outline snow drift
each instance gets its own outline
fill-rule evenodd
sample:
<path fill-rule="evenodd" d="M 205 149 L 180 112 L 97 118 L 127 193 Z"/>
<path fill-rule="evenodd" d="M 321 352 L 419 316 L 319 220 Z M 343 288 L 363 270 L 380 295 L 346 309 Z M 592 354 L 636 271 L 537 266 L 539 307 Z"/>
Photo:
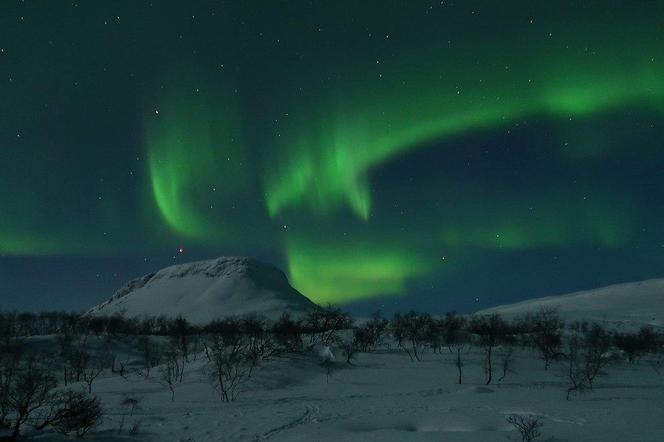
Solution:
<path fill-rule="evenodd" d="M 151 316 L 161 316 L 174 317 L 181 315 L 194 324 L 203 324 L 226 316 L 256 313 L 275 320 L 284 312 L 289 312 L 297 316 L 318 307 L 292 287 L 283 272 L 274 266 L 250 258 L 236 257 L 221 257 L 211 260 L 175 265 L 130 281 L 116 292 L 109 300 L 89 310 L 88 315 L 107 315 L 120 314 L 126 317 Z"/>

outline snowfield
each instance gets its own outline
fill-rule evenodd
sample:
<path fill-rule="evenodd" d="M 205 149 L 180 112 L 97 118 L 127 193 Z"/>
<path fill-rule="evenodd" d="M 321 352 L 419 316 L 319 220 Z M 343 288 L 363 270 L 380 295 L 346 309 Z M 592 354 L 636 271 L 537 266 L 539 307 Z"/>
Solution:
<path fill-rule="evenodd" d="M 85 437 L 90 440 L 110 442 L 128 441 L 183 442 L 232 441 L 379 441 L 463 441 L 467 442 L 522 441 L 520 433 L 506 420 L 511 414 L 537 416 L 543 424 L 538 441 L 629 442 L 661 442 L 664 438 L 664 355 L 660 348 L 634 360 L 615 361 L 599 352 L 602 361 L 613 361 L 602 367 L 591 391 L 572 393 L 570 401 L 566 399 L 572 365 L 560 357 L 545 371 L 543 359 L 531 348 L 514 344 L 514 360 L 508 371 L 503 371 L 501 362 L 509 347 L 493 347 L 495 375 L 491 384 L 485 386 L 484 350 L 475 339 L 473 347 L 463 347 L 463 381 L 459 385 L 455 356 L 445 345 L 436 353 L 428 346 L 421 361 L 414 361 L 389 337 L 373 352 L 358 353 L 349 365 L 341 348 L 313 345 L 298 353 L 285 353 L 260 362 L 233 402 L 222 402 L 211 381 L 211 364 L 201 346 L 191 352 L 182 377 L 171 393 L 161 374 L 166 367 L 164 360 L 147 375 L 139 336 L 106 334 L 85 336 L 87 347 L 108 348 L 127 366 L 123 376 L 107 367 L 92 386 L 92 393 L 99 398 L 104 412 L 103 423 Z M 104 304 L 88 312 L 93 316 L 118 312 L 135 314 L 186 314 L 190 322 L 201 323 L 222 311 L 236 314 L 251 311 L 274 313 L 288 304 L 294 312 L 311 310 L 313 304 L 290 287 L 282 272 L 242 258 L 216 260 L 172 267 L 132 282 Z M 599 320 L 615 331 L 662 324 L 664 279 L 612 286 L 563 296 L 542 298 L 486 310 L 482 314 L 499 313 L 508 319 L 553 306 L 564 320 Z M 56 336 L 34 336 L 28 339 L 28 346 L 48 355 L 57 373 L 63 365 Z M 25 435 L 40 441 L 58 441 L 67 439 L 49 430 L 40 433 L 26 427 Z M 148 339 L 166 348 L 170 338 L 154 336 Z M 347 343 L 353 334 L 348 330 L 339 333 Z M 82 382 L 73 387 L 88 390 Z"/>
<path fill-rule="evenodd" d="M 655 359 L 647 358 L 637 363 L 611 366 L 592 392 L 565 399 L 564 363 L 554 364 L 547 372 L 535 353 L 527 350 L 517 352 L 514 370 L 501 382 L 485 386 L 481 351 L 475 348 L 467 356 L 463 384 L 458 386 L 452 355 L 445 350 L 442 354 L 426 353 L 422 362 L 412 362 L 404 352 L 394 349 L 359 355 L 352 366 L 339 360 L 327 383 L 318 350 L 312 350 L 303 355 L 270 361 L 259 368 L 234 403 L 221 403 L 217 394 L 208 381 L 204 356 L 200 355 L 186 367 L 183 384 L 176 386 L 173 402 L 167 388 L 160 383 L 157 368 L 147 379 L 134 370 L 125 378 L 108 372 L 93 385 L 93 393 L 100 397 L 105 414 L 103 425 L 85 437 L 91 441 L 263 441 L 520 441 L 520 436 L 505 418 L 511 414 L 533 414 L 543 418 L 542 441 L 661 441 L 664 434 L 664 371 Z M 132 416 L 122 402 L 127 395 L 140 401 Z M 33 435 L 39 441 L 65 440 L 62 436 L 45 433 Z M 129 429 L 138 422 L 137 434 L 129 434 Z M 37 338 L 45 348 L 50 338 Z M 136 354 L 135 369 L 140 365 Z"/>

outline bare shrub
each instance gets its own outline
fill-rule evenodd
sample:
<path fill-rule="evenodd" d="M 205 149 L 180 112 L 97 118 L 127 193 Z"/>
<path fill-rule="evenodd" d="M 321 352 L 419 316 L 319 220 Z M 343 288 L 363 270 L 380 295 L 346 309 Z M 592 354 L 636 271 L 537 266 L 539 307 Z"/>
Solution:
<path fill-rule="evenodd" d="M 496 381 L 500 382 L 506 377 L 507 373 L 514 373 L 513 366 L 515 358 L 514 357 L 514 347 L 511 345 L 506 345 L 501 351 L 499 355 L 499 361 L 502 372 L 501 377 Z"/>
<path fill-rule="evenodd" d="M 123 431 L 125 423 L 127 416 L 132 417 L 135 411 L 141 408 L 141 398 L 136 397 L 124 396 L 120 404 L 127 410 L 122 416 L 118 432 L 120 433 Z M 130 434 L 137 434 L 131 431 L 135 428 L 140 429 L 140 420 L 133 423 L 129 431 Z"/>
<path fill-rule="evenodd" d="M 453 313 L 447 313 L 445 317 L 441 322 L 442 326 L 443 342 L 448 348 L 449 352 L 455 354 L 455 361 L 454 363 L 458 372 L 458 383 L 462 384 L 462 373 L 464 364 L 463 357 L 463 352 L 466 346 L 470 345 L 470 336 L 466 329 L 466 319 Z"/>
<path fill-rule="evenodd" d="M 12 409 L 9 402 L 9 395 L 12 389 L 14 380 L 20 368 L 20 365 L 25 355 L 25 348 L 21 340 L 10 338 L 3 341 L 0 345 L 0 428 L 9 428 L 11 425 L 9 418 Z"/>
<path fill-rule="evenodd" d="M 323 345 L 329 345 L 340 341 L 338 333 L 340 331 L 352 328 L 353 322 L 348 313 L 341 311 L 341 309 L 329 305 L 322 309 L 317 309 L 309 312 L 304 321 L 305 330 L 310 334 L 310 344 L 319 343 Z"/>
<path fill-rule="evenodd" d="M 566 356 L 568 360 L 567 376 L 570 382 L 567 392 L 568 401 L 572 392 L 579 392 L 592 391 L 596 378 L 606 374 L 604 368 L 616 361 L 616 357 L 610 353 L 611 345 L 611 338 L 603 326 L 597 323 L 578 322 L 571 325 L 572 334 L 567 343 L 568 351 Z"/>
<path fill-rule="evenodd" d="M 192 344 L 191 340 L 196 331 L 194 327 L 189 323 L 187 319 L 180 315 L 169 323 L 167 333 L 171 338 L 171 345 L 176 347 L 182 357 L 184 362 L 189 362 L 189 358 Z"/>
<path fill-rule="evenodd" d="M 180 376 L 179 371 L 179 367 L 176 359 L 167 359 L 166 363 L 161 367 L 160 372 L 160 382 L 168 388 L 171 393 L 171 401 L 174 401 L 175 390 L 176 386 L 179 382 Z"/>
<path fill-rule="evenodd" d="M 117 374 L 124 379 L 127 380 L 127 375 L 129 374 L 128 369 L 130 361 L 130 355 L 126 355 L 123 359 L 115 358 L 112 363 L 111 372 Z"/>
<path fill-rule="evenodd" d="M 92 429 L 101 423 L 103 413 L 100 402 L 96 397 L 90 396 L 84 393 L 70 390 L 57 392 L 50 400 L 51 406 L 50 411 L 47 418 L 36 428 L 40 430 L 48 426 L 63 434 L 67 435 L 73 433 L 78 437 L 82 437 Z"/>
<path fill-rule="evenodd" d="M 506 323 L 502 317 L 496 314 L 485 316 L 479 316 L 472 318 L 469 327 L 469 331 L 480 337 L 480 344 L 484 347 L 485 353 L 484 367 L 486 376 L 486 386 L 492 382 L 494 372 L 493 359 L 493 352 L 494 348 L 506 339 L 512 332 L 510 326 Z"/>
<path fill-rule="evenodd" d="M 86 367 L 82 371 L 82 378 L 88 388 L 88 394 L 92 393 L 92 386 L 94 381 L 103 373 L 104 367 L 104 361 L 101 357 L 94 356 L 90 357 Z"/>
<path fill-rule="evenodd" d="M 543 425 L 541 418 L 533 415 L 526 415 L 514 414 L 507 417 L 507 422 L 513 425 L 519 432 L 521 435 L 521 442 L 530 442 L 541 436 L 540 429 Z"/>
<path fill-rule="evenodd" d="M 281 349 L 283 351 L 289 353 L 295 353 L 300 352 L 303 346 L 303 341 L 302 337 L 304 332 L 302 324 L 291 317 L 289 313 L 285 312 L 271 328 L 271 332 L 277 344 Z"/>
<path fill-rule="evenodd" d="M 430 315 L 426 313 L 422 314 L 414 311 L 411 311 L 402 316 L 398 313 L 394 316 L 390 324 L 394 338 L 397 342 L 398 346 L 404 350 L 412 361 L 422 361 L 423 346 L 429 333 L 429 328 L 432 323 L 432 319 Z"/>
<path fill-rule="evenodd" d="M 168 388 L 171 393 L 171 400 L 174 401 L 175 389 L 177 385 L 183 381 L 184 372 L 186 360 L 186 356 L 183 352 L 181 344 L 182 344 L 181 337 L 175 336 L 171 336 L 169 340 L 169 344 L 168 348 L 164 354 L 165 363 L 160 369 L 160 382 Z"/>
<path fill-rule="evenodd" d="M 143 360 L 144 374 L 147 379 L 150 375 L 151 369 L 159 365 L 162 359 L 162 352 L 160 346 L 153 342 L 150 336 L 140 336 L 138 339 L 138 347 L 142 356 Z"/>
<path fill-rule="evenodd" d="M 550 307 L 542 306 L 537 312 L 527 314 L 517 321 L 517 327 L 521 333 L 525 334 L 535 348 L 536 348 L 545 364 L 545 369 L 547 371 L 552 361 L 564 356 L 562 352 L 562 332 L 564 323 L 560 318 L 556 309 Z"/>
<path fill-rule="evenodd" d="M 22 427 L 35 412 L 47 404 L 51 398 L 51 392 L 58 384 L 50 371 L 41 361 L 34 357 L 30 357 L 24 362 L 19 365 L 6 393 L 6 398 L 7 404 L 13 419 L 10 425 L 12 432 L 12 438 L 15 439 L 19 437 Z"/>
<path fill-rule="evenodd" d="M 375 351 L 377 347 L 383 343 L 384 338 L 388 331 L 389 321 L 380 316 L 380 311 L 373 314 L 373 318 L 364 324 L 353 329 L 353 341 L 358 350 L 364 352 L 371 352 Z"/>
<path fill-rule="evenodd" d="M 252 374 L 254 369 L 261 363 L 269 360 L 273 357 L 281 352 L 281 348 L 277 343 L 267 326 L 266 320 L 258 315 L 252 314 L 241 318 L 240 323 L 241 332 L 244 338 L 247 359 L 250 363 L 249 377 Z"/>
<path fill-rule="evenodd" d="M 581 347 L 581 343 L 579 337 L 573 336 L 569 338 L 567 345 L 568 351 L 566 356 L 568 365 L 567 370 L 567 377 L 570 384 L 566 393 L 566 399 L 569 400 L 572 393 L 582 393 L 591 388 L 588 380 L 587 375 L 583 368 L 579 354 Z"/>
<path fill-rule="evenodd" d="M 222 402 L 231 402 L 236 399 L 241 386 L 248 380 L 251 370 L 252 363 L 249 359 L 245 349 L 242 345 L 235 341 L 225 342 L 223 338 L 219 336 L 214 336 L 207 352 L 209 363 L 208 365 L 211 382 L 219 394 Z"/>
<path fill-rule="evenodd" d="M 637 361 L 648 353 L 656 352 L 657 350 L 659 337 L 652 327 L 643 327 L 636 333 L 614 333 L 613 337 L 614 345 L 626 354 L 630 363 Z"/>

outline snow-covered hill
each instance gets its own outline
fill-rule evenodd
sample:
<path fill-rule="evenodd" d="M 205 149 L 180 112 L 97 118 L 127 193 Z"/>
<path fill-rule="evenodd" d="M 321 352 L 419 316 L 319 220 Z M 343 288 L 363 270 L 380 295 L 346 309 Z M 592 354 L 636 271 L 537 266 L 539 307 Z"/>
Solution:
<path fill-rule="evenodd" d="M 250 258 L 234 257 L 221 257 L 211 260 L 175 265 L 130 281 L 116 292 L 109 300 L 89 310 L 86 314 L 97 315 L 121 314 L 126 317 L 135 317 L 144 315 L 173 317 L 181 315 L 193 323 L 202 324 L 225 316 L 257 313 L 272 319 L 278 318 L 285 310 L 296 315 L 313 309 L 317 306 L 292 287 L 283 272 L 275 267 Z"/>
<path fill-rule="evenodd" d="M 582 319 L 611 322 L 615 325 L 638 326 L 649 324 L 655 326 L 664 326 L 664 279 L 653 279 L 644 281 L 619 284 L 591 290 L 562 295 L 531 299 L 514 304 L 498 306 L 480 311 L 478 314 L 485 314 L 498 313 L 509 318 L 523 313 L 536 311 L 540 306 L 544 306 L 557 308 L 561 316 L 567 320 L 582 320 Z"/>

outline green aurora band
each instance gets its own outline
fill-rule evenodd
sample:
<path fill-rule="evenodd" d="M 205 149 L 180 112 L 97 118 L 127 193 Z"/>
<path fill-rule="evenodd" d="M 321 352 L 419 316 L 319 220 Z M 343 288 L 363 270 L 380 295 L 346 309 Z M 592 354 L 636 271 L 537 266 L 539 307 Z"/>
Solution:
<path fill-rule="evenodd" d="M 632 52 L 632 47 L 605 42 L 604 49 L 613 45 L 614 51 L 568 50 L 561 45 L 561 51 L 544 59 L 538 56 L 516 56 L 499 59 L 489 54 L 473 65 L 439 64 L 432 70 L 445 73 L 445 79 L 402 67 L 402 61 L 382 66 L 378 87 L 374 72 L 361 72 L 332 91 L 312 92 L 312 105 L 299 105 L 302 113 L 283 129 L 278 143 L 265 154 L 263 167 L 265 201 L 269 215 L 279 223 L 289 219 L 287 209 L 301 217 L 303 213 L 331 218 L 346 204 L 361 221 L 369 222 L 371 214 L 371 173 L 375 168 L 434 141 L 441 141 L 470 132 L 496 130 L 530 118 L 546 116 L 562 120 L 579 119 L 631 105 L 658 107 L 664 100 L 664 66 L 654 50 Z M 159 126 L 150 121 L 147 137 L 153 195 L 162 215 L 174 231 L 199 240 L 223 239 L 224 218 L 202 209 L 215 177 L 224 176 L 215 202 L 232 201 L 248 180 L 238 167 L 223 168 L 228 157 L 241 157 L 246 147 L 241 144 L 237 108 L 221 100 L 202 106 L 177 97 L 159 115 Z M 448 250 L 468 248 L 515 249 L 563 247 L 572 243 L 615 247 L 625 242 L 631 229 L 629 217 L 607 204 L 587 204 L 574 208 L 563 198 L 545 208 L 536 219 L 514 210 L 485 217 L 473 210 L 464 215 L 440 214 L 440 219 L 420 228 L 439 231 L 439 247 Z M 401 248 L 384 248 L 384 239 L 366 247 L 333 245 L 302 234 L 295 240 L 285 240 L 288 268 L 293 284 L 317 302 L 341 302 L 403 292 L 408 281 L 431 272 L 433 260 L 403 252 Z M 601 147 L 577 145 L 570 151 L 561 147 L 561 155 L 581 159 L 601 153 Z M 636 33 L 636 47 L 646 47 L 649 36 Z M 395 233 L 385 229 L 383 238 L 395 238 Z M 220 116 L 212 116 L 212 109 L 221 109 Z M 435 55 L 427 54 L 417 64 Z"/>
<path fill-rule="evenodd" d="M 352 38 L 390 33 L 390 39 L 339 48 L 339 41 L 289 39 L 287 19 L 259 36 L 241 34 L 244 46 L 235 49 L 234 33 L 243 27 L 210 28 L 196 35 L 198 22 L 192 20 L 162 54 L 162 37 L 176 26 L 169 22 L 142 49 L 162 62 L 135 74 L 150 86 L 135 117 L 142 151 L 120 154 L 147 158 L 137 167 L 132 158 L 111 168 L 126 178 L 125 169 L 136 169 L 144 180 L 124 193 L 104 188 L 89 169 L 103 169 L 103 159 L 56 175 L 53 169 L 67 167 L 69 159 L 48 161 L 40 157 L 53 146 L 45 139 L 32 140 L 8 155 L 0 145 L 0 177 L 12 185 L 9 192 L 0 193 L 0 255 L 27 255 L 105 253 L 126 250 L 139 235 L 147 248 L 162 251 L 177 241 L 211 251 L 268 249 L 284 258 L 293 285 L 318 303 L 343 302 L 403 293 L 414 280 L 447 274 L 440 256 L 564 249 L 575 245 L 615 250 L 636 240 L 645 209 L 630 203 L 634 193 L 598 187 L 587 200 L 572 186 L 554 191 L 558 177 L 533 184 L 533 188 L 471 189 L 472 176 L 451 191 L 446 177 L 420 183 L 422 195 L 390 195 L 374 179 L 385 168 L 433 148 L 441 151 L 439 159 L 466 135 L 492 137 L 542 120 L 560 141 L 553 148 L 532 144 L 553 164 L 594 168 L 599 162 L 635 151 L 662 155 L 630 143 L 610 148 L 611 127 L 597 137 L 576 137 L 570 123 L 640 110 L 661 120 L 664 115 L 664 34 L 662 5 L 628 14 L 616 9 L 610 19 L 591 20 L 598 8 L 589 8 L 572 17 L 552 3 L 526 2 L 512 9 L 490 1 L 478 3 L 484 21 L 455 24 L 459 17 L 441 15 L 432 30 L 410 29 L 420 3 L 388 19 L 385 32 L 372 10 L 366 23 L 347 21 L 347 10 L 332 15 L 323 5 L 316 11 L 329 18 L 328 29 L 339 27 Z M 15 110 L 1 103 L 0 128 L 16 137 Z M 73 159 L 82 150 L 95 158 L 95 134 L 68 152 Z M 193 47 L 224 32 L 227 40 L 199 52 Z M 388 204 L 406 204 L 417 198 L 418 208 L 402 216 Z M 79 173 L 92 188 L 74 198 L 80 184 L 66 179 Z M 30 164 L 31 177 L 16 168 L 14 164 Z M 27 106 L 20 118 L 39 120 Z M 284 42 L 263 47 L 269 36 Z M 44 81 L 45 93 L 61 89 Z M 127 53 L 119 51 L 118 62 L 124 66 Z M 440 194 L 440 208 L 428 203 Z M 129 193 L 138 194 L 130 204 L 124 200 Z M 528 24 L 528 7 L 537 20 Z M 97 63 L 105 66 L 103 50 Z"/>
<path fill-rule="evenodd" d="M 379 295 L 397 295 L 405 290 L 408 280 L 424 275 L 431 270 L 431 264 L 415 253 L 409 253 L 401 249 L 363 244 L 361 240 L 354 244 L 336 247 L 326 243 L 322 244 L 300 243 L 293 241 L 288 245 L 288 266 L 291 282 L 296 288 L 306 294 L 313 301 L 322 305 L 329 302 L 345 302 Z"/>
<path fill-rule="evenodd" d="M 534 60 L 524 66 L 514 66 L 519 62 L 509 63 L 485 62 L 494 69 L 478 72 L 471 66 L 456 71 L 448 81 L 416 79 L 412 82 L 397 71 L 383 74 L 396 80 L 384 80 L 385 86 L 374 96 L 354 90 L 343 107 L 328 103 L 330 110 L 317 122 L 308 122 L 295 125 L 293 134 L 287 137 L 282 150 L 289 153 L 276 169 L 272 163 L 266 170 L 266 202 L 271 215 L 275 216 L 289 207 L 306 208 L 325 214 L 345 203 L 363 220 L 368 220 L 371 205 L 369 185 L 371 171 L 382 164 L 435 140 L 439 141 L 473 131 L 494 129 L 511 125 L 519 120 L 547 114 L 560 119 L 582 118 L 628 105 L 645 105 L 655 108 L 664 104 L 664 66 L 661 59 L 654 59 L 654 47 L 652 52 L 638 56 L 626 54 L 586 55 L 593 60 L 585 63 L 572 61 L 573 55 L 568 53 L 566 62 L 557 64 L 544 60 Z M 630 65 L 629 71 L 609 68 L 622 64 Z M 597 146 L 588 146 L 587 154 L 597 151 Z M 583 156 L 583 152 L 576 151 L 565 155 Z M 521 73 L 517 76 L 510 74 L 512 69 Z"/>
<path fill-rule="evenodd" d="M 201 240 L 227 238 L 226 225 L 231 223 L 219 216 L 220 209 L 232 204 L 249 181 L 244 168 L 237 166 L 245 161 L 245 150 L 242 145 L 242 136 L 235 101 L 231 94 L 211 93 L 202 97 L 196 93 L 194 85 L 178 94 L 176 98 L 169 98 L 150 114 L 150 118 L 145 122 L 147 150 L 152 191 L 155 202 L 163 218 L 174 231 L 186 237 Z"/>

